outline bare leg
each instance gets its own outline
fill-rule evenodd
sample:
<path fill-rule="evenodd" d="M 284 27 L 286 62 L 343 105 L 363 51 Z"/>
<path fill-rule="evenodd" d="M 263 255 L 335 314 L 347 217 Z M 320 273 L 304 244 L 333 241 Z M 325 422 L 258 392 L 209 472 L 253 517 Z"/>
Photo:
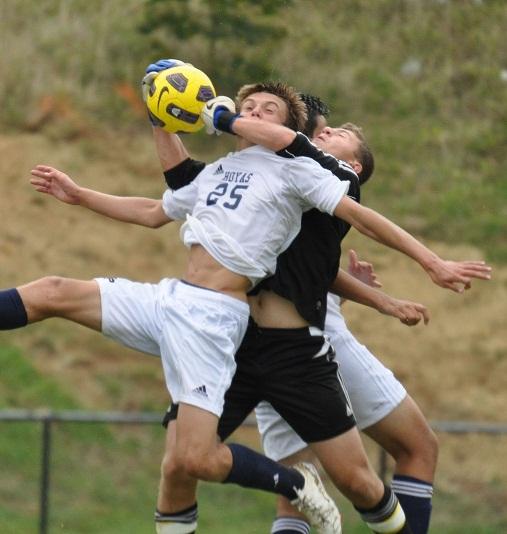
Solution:
<path fill-rule="evenodd" d="M 325 441 L 311 444 L 310 447 L 320 461 L 324 469 L 336 487 L 356 506 L 362 508 L 373 508 L 380 500 L 384 492 L 383 484 L 374 471 L 369 462 L 357 428 L 354 428 L 339 436 Z"/>
<path fill-rule="evenodd" d="M 438 442 L 436 436 L 429 426 L 420 409 L 411 397 L 407 396 L 393 411 L 379 422 L 364 430 L 366 434 L 372 438 L 394 458 L 396 463 L 395 473 L 414 477 L 432 483 L 434 478 L 438 455 Z"/>
<path fill-rule="evenodd" d="M 191 507 L 196 501 L 197 478 L 188 476 L 176 460 L 175 449 L 176 451 L 176 421 L 171 421 L 168 426 L 166 436 L 165 449 L 161 467 L 161 476 L 157 504 L 158 511 L 165 514 L 170 514 Z"/>
<path fill-rule="evenodd" d="M 97 282 L 93 280 L 87 281 L 51 276 L 45 277 L 17 288 L 27 313 L 28 323 L 40 321 L 52 317 L 61 317 L 101 332 L 101 302 L 99 288 Z"/>

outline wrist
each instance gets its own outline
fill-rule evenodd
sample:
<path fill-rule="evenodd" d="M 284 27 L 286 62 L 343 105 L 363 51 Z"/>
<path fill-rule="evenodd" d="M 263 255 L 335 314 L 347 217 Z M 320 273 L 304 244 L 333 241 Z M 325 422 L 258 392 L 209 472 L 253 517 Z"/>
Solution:
<path fill-rule="evenodd" d="M 440 257 L 432 252 L 429 254 L 420 261 L 421 265 L 426 272 L 435 272 L 439 267 L 442 261 Z"/>
<path fill-rule="evenodd" d="M 216 129 L 221 131 L 235 135 L 235 133 L 232 129 L 232 126 L 235 121 L 240 115 L 229 110 L 225 108 L 219 109 L 214 113 L 213 124 Z"/>

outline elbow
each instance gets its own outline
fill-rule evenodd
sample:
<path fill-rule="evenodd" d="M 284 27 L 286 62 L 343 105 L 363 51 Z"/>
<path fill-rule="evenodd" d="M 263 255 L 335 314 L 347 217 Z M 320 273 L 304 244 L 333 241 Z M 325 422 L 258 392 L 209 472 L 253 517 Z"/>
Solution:
<path fill-rule="evenodd" d="M 148 221 L 146 225 L 144 225 L 150 228 L 155 229 L 156 229 L 160 228 L 169 222 L 171 221 L 169 220 L 154 219 L 149 221 Z"/>

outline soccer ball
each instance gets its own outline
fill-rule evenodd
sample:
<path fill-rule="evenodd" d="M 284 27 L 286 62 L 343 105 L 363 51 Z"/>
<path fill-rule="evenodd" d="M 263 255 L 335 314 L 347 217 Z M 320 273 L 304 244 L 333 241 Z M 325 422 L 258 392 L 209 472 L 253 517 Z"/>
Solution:
<path fill-rule="evenodd" d="M 193 133 L 199 131 L 204 125 L 200 114 L 205 102 L 216 96 L 213 84 L 205 73 L 189 64 L 184 64 L 161 71 L 154 79 L 149 88 L 146 102 L 151 118 L 156 125 L 171 133 Z"/>

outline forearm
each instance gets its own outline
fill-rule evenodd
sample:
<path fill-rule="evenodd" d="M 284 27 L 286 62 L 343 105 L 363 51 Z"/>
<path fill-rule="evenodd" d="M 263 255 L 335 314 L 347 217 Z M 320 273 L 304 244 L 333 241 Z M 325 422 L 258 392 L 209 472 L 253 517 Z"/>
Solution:
<path fill-rule="evenodd" d="M 420 264 L 426 271 L 431 270 L 432 266 L 441 259 L 438 256 L 407 232 L 391 221 L 375 211 L 360 205 L 348 198 L 343 198 L 335 210 L 335 215 L 345 220 L 363 234 L 389 247 L 399 251 L 410 257 Z"/>
<path fill-rule="evenodd" d="M 89 189 L 81 188 L 79 192 L 79 205 L 97 213 L 119 221 L 155 228 L 167 223 L 171 220 L 164 214 L 160 200 L 138 197 L 125 197 L 110 195 Z"/>
<path fill-rule="evenodd" d="M 290 145 L 296 136 L 297 133 L 282 125 L 255 119 L 246 118 L 239 116 L 234 121 L 232 125 L 232 131 L 239 136 L 254 144 L 263 146 L 276 152 L 285 148 Z"/>
<path fill-rule="evenodd" d="M 163 172 L 173 168 L 189 157 L 189 154 L 180 138 L 175 134 L 169 133 L 158 127 L 153 127 L 153 135 L 157 152 Z"/>
<path fill-rule="evenodd" d="M 350 300 L 357 303 L 370 307 L 379 311 L 383 311 L 383 301 L 387 298 L 385 294 L 365 284 L 342 269 L 339 269 L 338 275 L 330 287 L 330 291 L 344 299 Z"/>

